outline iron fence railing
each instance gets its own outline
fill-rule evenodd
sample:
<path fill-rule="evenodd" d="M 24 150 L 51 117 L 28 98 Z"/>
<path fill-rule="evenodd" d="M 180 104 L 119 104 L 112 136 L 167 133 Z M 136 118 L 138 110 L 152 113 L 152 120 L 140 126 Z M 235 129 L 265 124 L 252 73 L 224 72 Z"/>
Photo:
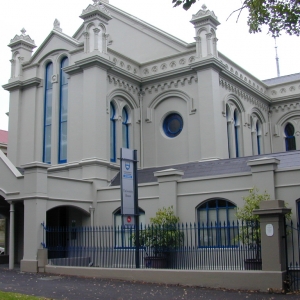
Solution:
<path fill-rule="evenodd" d="M 198 223 L 190 224 L 178 224 L 170 226 L 140 226 L 138 250 L 135 235 L 135 227 L 98 226 L 94 227 L 48 227 L 43 224 L 44 232 L 42 245 L 48 249 L 48 255 L 49 263 L 54 265 L 75 266 L 90 266 L 110 268 L 136 268 L 135 251 L 139 252 L 140 268 L 160 268 L 202 270 L 261 270 L 261 262 L 260 232 L 258 223 L 230 222 L 222 224 L 218 223 L 202 224 Z"/>
<path fill-rule="evenodd" d="M 300 291 L 300 224 L 292 221 L 286 221 L 286 244 L 288 272 L 287 284 L 287 288 L 291 291 Z"/>

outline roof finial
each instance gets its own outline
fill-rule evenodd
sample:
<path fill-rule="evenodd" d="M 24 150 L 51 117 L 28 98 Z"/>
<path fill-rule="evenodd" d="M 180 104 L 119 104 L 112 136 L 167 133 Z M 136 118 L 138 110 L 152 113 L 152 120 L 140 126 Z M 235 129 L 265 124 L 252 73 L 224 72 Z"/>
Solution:
<path fill-rule="evenodd" d="M 62 32 L 62 29 L 60 27 L 60 23 L 58 19 L 55 19 L 54 23 L 53 24 L 55 30 Z"/>
<path fill-rule="evenodd" d="M 21 29 L 21 32 L 24 37 L 26 32 L 26 31 L 24 27 Z"/>
<path fill-rule="evenodd" d="M 207 10 L 207 6 L 204 4 L 203 3 L 202 8 L 203 10 Z"/>

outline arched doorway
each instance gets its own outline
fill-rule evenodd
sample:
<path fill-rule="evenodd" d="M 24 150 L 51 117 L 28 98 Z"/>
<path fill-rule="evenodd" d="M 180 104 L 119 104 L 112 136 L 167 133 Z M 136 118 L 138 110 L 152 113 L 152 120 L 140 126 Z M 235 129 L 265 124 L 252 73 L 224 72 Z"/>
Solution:
<path fill-rule="evenodd" d="M 46 220 L 47 228 L 46 241 L 46 245 L 48 249 L 48 259 L 58 259 L 65 258 L 69 257 L 70 246 L 76 242 L 77 237 L 76 232 L 78 227 L 86 226 L 90 226 L 90 214 L 83 210 L 73 206 L 61 206 L 50 209 L 48 212 L 47 210 Z"/>

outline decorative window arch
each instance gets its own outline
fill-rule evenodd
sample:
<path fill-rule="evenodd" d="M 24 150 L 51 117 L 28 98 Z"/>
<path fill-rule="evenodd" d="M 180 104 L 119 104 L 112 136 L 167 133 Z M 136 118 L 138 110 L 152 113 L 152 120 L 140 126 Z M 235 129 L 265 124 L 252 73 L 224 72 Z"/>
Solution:
<path fill-rule="evenodd" d="M 129 145 L 129 117 L 128 110 L 125 106 L 122 110 L 122 144 L 123 148 L 130 148 Z"/>
<path fill-rule="evenodd" d="M 263 144 L 262 139 L 263 133 L 262 135 L 263 129 L 262 122 L 260 118 L 255 114 L 254 113 L 251 117 L 251 129 L 252 147 L 252 151 L 253 155 L 258 155 L 263 154 Z"/>
<path fill-rule="evenodd" d="M 52 84 L 53 68 L 53 64 L 54 63 L 50 62 L 46 65 L 45 70 L 45 82 L 44 103 L 44 127 L 43 148 L 43 162 L 51 164 L 51 142 L 52 120 Z"/>
<path fill-rule="evenodd" d="M 67 74 L 63 71 L 63 68 L 67 67 L 69 63 L 69 58 L 65 57 L 61 60 L 60 67 L 60 90 L 59 113 L 59 149 L 58 162 L 61 163 L 66 163 L 67 161 L 67 134 L 68 114 L 68 78 Z"/>
<path fill-rule="evenodd" d="M 236 205 L 229 201 L 225 199 L 219 198 L 214 198 L 206 201 L 200 204 L 197 208 L 197 218 L 199 231 L 198 235 L 199 239 L 199 247 L 227 247 L 232 246 L 233 242 L 233 237 L 237 235 L 237 220 L 235 215 L 236 213 Z"/>
<path fill-rule="evenodd" d="M 243 140 L 242 135 L 243 137 L 242 130 L 242 113 L 245 112 L 244 106 L 241 102 L 235 95 L 230 94 L 226 96 L 224 101 L 225 105 L 226 115 L 227 129 L 228 151 L 229 155 L 228 156 L 229 158 L 242 157 L 243 155 Z"/>
<path fill-rule="evenodd" d="M 286 151 L 296 150 L 296 146 L 295 133 L 295 129 L 293 125 L 289 122 L 285 125 L 284 131 L 285 135 L 285 141 Z"/>
<path fill-rule="evenodd" d="M 116 162 L 116 122 L 115 118 L 116 114 L 116 110 L 114 104 L 112 103 L 110 103 L 110 161 L 112 162 Z"/>

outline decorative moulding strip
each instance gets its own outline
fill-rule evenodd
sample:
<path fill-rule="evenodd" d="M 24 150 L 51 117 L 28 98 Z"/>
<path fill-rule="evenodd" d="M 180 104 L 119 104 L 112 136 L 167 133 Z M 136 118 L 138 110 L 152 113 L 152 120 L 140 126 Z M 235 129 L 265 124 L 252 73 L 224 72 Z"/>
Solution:
<path fill-rule="evenodd" d="M 128 91 L 133 93 L 134 94 L 139 92 L 139 87 L 126 81 L 111 74 L 108 74 L 107 77 L 110 84 L 114 84 L 116 86 L 123 88 Z"/>
<path fill-rule="evenodd" d="M 183 86 L 187 83 L 188 84 L 192 84 L 193 80 L 196 84 L 198 82 L 198 78 L 197 75 L 190 75 L 192 76 L 188 76 L 176 79 L 173 79 L 167 82 L 159 83 L 158 83 L 154 85 L 148 86 L 143 89 L 143 92 L 147 92 L 150 94 L 153 92 L 162 91 L 166 89 L 169 89 L 173 87 L 178 87 Z"/>
<path fill-rule="evenodd" d="M 291 111 L 296 109 L 300 109 L 300 102 L 293 102 L 295 103 L 279 104 L 281 105 L 272 106 L 270 109 L 275 112 L 277 113 L 278 112 L 282 112 Z"/>
<path fill-rule="evenodd" d="M 267 112 L 269 111 L 269 106 L 268 106 L 264 104 L 259 100 L 235 85 L 225 79 L 221 77 L 220 76 L 219 81 L 220 86 L 227 90 L 235 94 L 240 98 L 247 101 L 256 106 L 262 109 Z"/>

